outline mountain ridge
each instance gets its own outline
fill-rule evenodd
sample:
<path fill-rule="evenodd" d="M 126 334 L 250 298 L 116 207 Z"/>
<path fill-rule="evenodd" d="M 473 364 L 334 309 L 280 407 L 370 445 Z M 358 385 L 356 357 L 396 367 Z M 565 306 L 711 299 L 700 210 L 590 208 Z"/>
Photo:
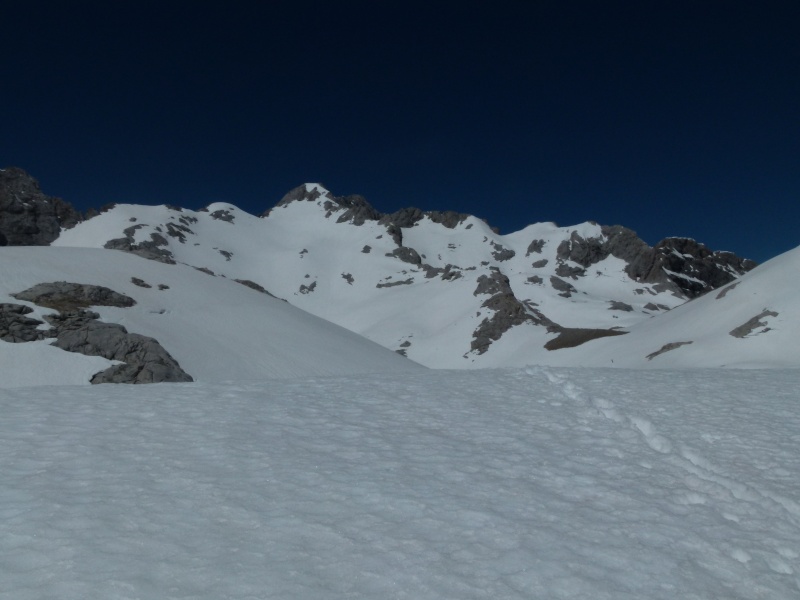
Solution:
<path fill-rule="evenodd" d="M 336 196 L 321 184 L 304 184 L 289 191 L 276 205 L 257 216 L 221 201 L 196 211 L 175 206 L 109 205 L 102 212 L 61 231 L 53 246 L 120 250 L 169 265 L 187 265 L 209 276 L 221 277 L 271 295 L 366 338 L 426 366 L 437 368 L 469 368 L 593 362 L 585 356 L 584 348 L 608 348 L 609 357 L 618 353 L 628 335 L 673 309 L 736 282 L 756 265 L 729 252 L 714 251 L 691 238 L 669 237 L 652 247 L 621 225 L 604 226 L 590 221 L 562 228 L 553 223 L 536 223 L 504 236 L 476 216 L 450 211 L 425 211 L 413 207 L 381 214 L 362 195 Z M 648 347 L 642 357 L 660 350 Z M 666 345 L 686 340 L 666 340 Z"/>

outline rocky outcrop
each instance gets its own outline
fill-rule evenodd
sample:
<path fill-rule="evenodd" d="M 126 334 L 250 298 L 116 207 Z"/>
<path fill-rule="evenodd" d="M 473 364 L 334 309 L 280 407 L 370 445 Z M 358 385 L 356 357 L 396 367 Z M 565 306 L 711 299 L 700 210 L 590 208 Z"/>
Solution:
<path fill-rule="evenodd" d="M 507 277 L 496 268 L 488 275 L 482 275 L 477 279 L 478 285 L 473 295 L 491 295 L 480 306 L 493 311 L 492 315 L 484 319 L 473 333 L 473 339 L 471 343 L 471 350 L 480 354 L 485 353 L 493 342 L 499 340 L 503 334 L 513 327 L 527 322 L 536 325 L 550 327 L 557 326 L 534 307 L 524 304 L 514 295 Z"/>
<path fill-rule="evenodd" d="M 62 228 L 70 228 L 82 220 L 82 215 L 69 204 L 61 199 L 45 195 L 41 190 L 37 181 L 22 169 L 14 167 L 0 169 L 0 245 L 22 246 L 27 245 L 48 245 L 58 237 Z"/>
<path fill-rule="evenodd" d="M 52 327 L 48 330 L 37 329 L 43 322 L 24 316 L 32 311 L 28 306 L 0 303 L 0 340 L 22 342 L 55 337 L 53 345 L 64 350 L 123 362 L 93 376 L 90 383 L 132 383 L 185 382 L 193 380 L 169 353 L 153 338 L 129 332 L 121 325 L 101 322 L 98 313 L 85 309 L 91 306 L 131 307 L 136 304 L 132 298 L 102 286 L 64 282 L 40 283 L 12 296 L 60 312 L 44 317 Z"/>
<path fill-rule="evenodd" d="M 147 259 L 153 260 L 167 264 L 175 264 L 174 258 L 171 252 L 165 248 L 169 245 L 167 240 L 163 236 L 158 233 L 150 233 L 150 240 L 140 242 L 136 242 L 134 236 L 135 232 L 144 225 L 134 225 L 123 230 L 124 237 L 111 239 L 104 244 L 104 248 L 119 250 L 132 253 Z"/>
<path fill-rule="evenodd" d="M 92 306 L 132 307 L 136 304 L 135 300 L 127 296 L 118 293 L 106 287 L 87 284 L 81 284 L 62 281 L 61 282 L 41 283 L 18 293 L 12 294 L 15 298 L 60 311 L 71 311 Z"/>
<path fill-rule="evenodd" d="M 667 352 L 674 350 L 683 346 L 692 344 L 694 341 L 682 341 L 678 342 L 673 342 L 665 344 L 658 350 L 650 354 L 646 355 L 647 360 L 651 360 L 656 357 Z"/>
<path fill-rule="evenodd" d="M 53 331 L 38 329 L 44 322 L 25 316 L 33 312 L 30 307 L 22 305 L 7 303 L 0 303 L 0 340 L 12 343 L 20 343 L 40 340 L 50 338 L 55 335 Z"/>
<path fill-rule="evenodd" d="M 569 240 L 564 240 L 557 249 L 557 260 L 559 264 L 559 276 L 580 276 L 580 270 L 565 263 L 570 262 L 586 268 L 610 256 L 622 259 L 627 263 L 626 272 L 636 281 L 660 285 L 682 297 L 693 298 L 732 281 L 755 267 L 757 263 L 728 252 L 714 252 L 702 244 L 687 238 L 666 238 L 651 248 L 630 229 L 620 226 L 601 227 L 602 237 L 584 238 L 574 231 Z"/>
<path fill-rule="evenodd" d="M 94 384 L 105 383 L 129 383 L 134 384 L 168 382 L 189 382 L 193 380 L 179 365 L 175 359 L 153 338 L 129 332 L 121 325 L 101 322 L 97 313 L 85 310 L 78 310 L 45 317 L 56 331 L 56 338 L 53 345 L 64 350 L 123 362 L 94 375 L 90 381 Z"/>
<path fill-rule="evenodd" d="M 770 317 L 776 317 L 780 315 L 776 312 L 765 308 L 762 312 L 756 315 L 741 325 L 735 328 L 729 332 L 729 335 L 738 338 L 744 338 L 750 336 L 757 329 L 762 328 L 758 333 L 764 333 L 770 330 L 770 329 L 766 320 L 761 320 Z"/>

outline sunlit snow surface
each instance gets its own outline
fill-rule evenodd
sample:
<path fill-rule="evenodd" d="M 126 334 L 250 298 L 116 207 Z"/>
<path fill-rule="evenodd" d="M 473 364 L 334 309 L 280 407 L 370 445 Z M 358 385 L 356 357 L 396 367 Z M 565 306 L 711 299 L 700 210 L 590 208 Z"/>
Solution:
<path fill-rule="evenodd" d="M 453 371 L 281 380 L 257 383 L 15 388 L 0 391 L 0 599 L 324 598 L 581 598 L 604 599 L 747 598 L 800 598 L 800 371 L 645 371 L 531 368 L 518 370 Z"/>

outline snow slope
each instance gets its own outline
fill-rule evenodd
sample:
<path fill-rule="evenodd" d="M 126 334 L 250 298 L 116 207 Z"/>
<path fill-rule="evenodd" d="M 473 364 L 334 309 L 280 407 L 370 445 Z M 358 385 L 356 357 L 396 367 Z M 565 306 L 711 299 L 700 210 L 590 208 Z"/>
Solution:
<path fill-rule="evenodd" d="M 645 371 L 530 368 L 526 370 L 439 371 L 226 384 L 158 384 L 147 386 L 43 387 L 0 390 L 0 564 L 2 600 L 113 598 L 279 599 L 511 599 L 672 600 L 676 598 L 789 600 L 800 597 L 800 450 L 799 371 Z"/>
<path fill-rule="evenodd" d="M 754 367 L 800 367 L 800 301 L 792 286 L 800 265 L 797 250 L 747 273 L 729 292 L 715 291 L 688 303 L 675 286 L 640 282 L 628 275 L 626 262 L 612 254 L 587 266 L 568 257 L 600 251 L 586 240 L 605 240 L 607 231 L 592 222 L 565 228 L 543 222 L 507 235 L 497 235 L 481 220 L 463 214 L 446 226 L 434 216 L 420 216 L 412 225 L 393 229 L 377 219 L 359 219 L 356 208 L 336 204 L 327 190 L 316 184 L 307 184 L 294 199 L 279 204 L 264 217 L 255 217 L 221 202 L 197 212 L 161 206 L 120 205 L 63 233 L 55 245 L 102 247 L 111 239 L 127 235 L 131 244 L 157 243 L 159 250 L 178 261 L 230 278 L 252 280 L 292 304 L 404 354 L 418 362 L 436 368 L 509 367 L 537 364 L 554 366 L 695 367 L 739 366 Z M 627 335 L 599 338 L 573 348 L 549 349 L 544 346 L 561 340 L 558 327 L 570 329 L 577 337 L 593 336 L 577 330 L 618 331 Z M 764 324 L 741 338 L 729 333 L 764 312 Z M 477 343 L 482 327 L 493 318 L 498 323 L 484 332 L 482 349 Z"/>
<path fill-rule="evenodd" d="M 636 325 L 625 336 L 595 340 L 577 348 L 554 351 L 541 362 L 545 364 L 663 368 L 718 367 L 756 368 L 775 367 L 800 367 L 800 298 L 797 276 L 800 271 L 800 247 L 769 260 L 731 284 L 700 297 L 658 317 Z"/>
<path fill-rule="evenodd" d="M 67 281 L 105 286 L 135 299 L 138 303 L 130 308 L 95 307 L 103 321 L 122 324 L 128 331 L 156 338 L 162 345 L 196 381 L 245 380 L 316 375 L 415 371 L 420 366 L 353 333 L 274 298 L 222 277 L 213 277 L 183 265 L 167 265 L 118 251 L 80 248 L 26 247 L 2 247 L 0 251 L 0 303 L 25 304 L 35 309 L 29 316 L 40 320 L 51 311 L 9 296 L 42 282 Z M 47 341 L 17 344 L 0 341 L 1 387 L 50 384 L 57 385 L 88 383 L 90 376 L 113 363 L 104 359 L 73 354 L 50 347 Z M 133 278 L 140 279 L 152 287 L 144 288 L 132 283 Z"/>
<path fill-rule="evenodd" d="M 266 217 L 255 217 L 227 203 L 214 203 L 201 212 L 162 206 L 120 205 L 62 233 L 55 246 L 102 247 L 113 239 L 124 239 L 126 232 L 132 245 L 155 242 L 177 262 L 204 268 L 229 278 L 254 280 L 272 293 L 309 312 L 329 320 L 426 365 L 439 368 L 491 367 L 518 364 L 516 348 L 520 337 L 532 341 L 541 353 L 543 344 L 557 336 L 544 325 L 511 327 L 508 344 L 491 344 L 486 352 L 472 347 L 477 329 L 496 312 L 483 306 L 498 290 L 481 290 L 481 281 L 501 272 L 523 313 L 542 316 L 564 327 L 626 328 L 683 303 L 686 299 L 673 288 L 635 281 L 625 271 L 628 264 L 612 255 L 586 268 L 560 256 L 559 248 L 573 240 L 605 237 L 597 224 L 585 223 L 565 228 L 543 222 L 508 235 L 498 235 L 482 220 L 467 215 L 450 229 L 427 215 L 401 231 L 404 255 L 397 255 L 398 245 L 387 225 L 375 220 L 358 221 L 340 207 L 331 205 L 330 192 L 315 184 L 305 184 L 309 199 L 300 199 L 274 207 Z"/>

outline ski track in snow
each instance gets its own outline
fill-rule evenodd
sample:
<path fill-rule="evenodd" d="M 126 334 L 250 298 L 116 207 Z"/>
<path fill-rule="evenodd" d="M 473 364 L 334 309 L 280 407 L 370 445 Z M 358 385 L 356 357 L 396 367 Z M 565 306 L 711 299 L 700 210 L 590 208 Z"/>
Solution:
<path fill-rule="evenodd" d="M 799 422 L 796 394 L 799 372 L 656 371 L 538 368 L 310 378 L 243 383 L 0 389 L 0 599 L 301 598 L 502 598 L 671 599 L 677 598 L 790 599 L 800 597 Z"/>

